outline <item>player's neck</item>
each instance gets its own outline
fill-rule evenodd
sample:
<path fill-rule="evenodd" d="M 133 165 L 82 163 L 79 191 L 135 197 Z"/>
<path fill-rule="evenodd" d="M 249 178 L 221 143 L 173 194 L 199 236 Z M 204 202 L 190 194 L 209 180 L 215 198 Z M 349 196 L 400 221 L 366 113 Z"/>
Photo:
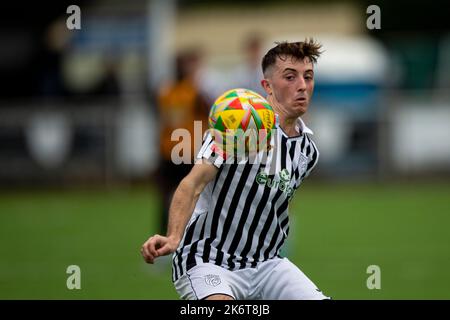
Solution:
<path fill-rule="evenodd" d="M 278 119 L 279 125 L 286 134 L 290 137 L 299 135 L 300 133 L 297 129 L 296 125 L 297 121 L 297 117 L 290 117 L 285 114 L 281 108 L 280 108 L 275 104 L 272 105 L 272 106 L 275 112 L 278 116 Z"/>
<path fill-rule="evenodd" d="M 297 120 L 297 118 L 283 118 L 280 114 L 279 117 L 279 125 L 283 130 L 289 137 L 296 136 L 297 136 L 301 133 L 297 130 L 296 124 Z"/>

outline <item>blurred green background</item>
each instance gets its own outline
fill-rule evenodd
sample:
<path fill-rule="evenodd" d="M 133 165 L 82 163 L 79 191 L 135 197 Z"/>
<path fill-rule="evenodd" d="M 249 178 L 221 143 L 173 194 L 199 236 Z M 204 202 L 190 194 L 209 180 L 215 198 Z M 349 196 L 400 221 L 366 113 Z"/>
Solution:
<path fill-rule="evenodd" d="M 295 263 L 328 295 L 336 299 L 449 299 L 450 267 L 449 243 L 450 207 L 448 199 L 450 184 L 444 183 L 347 184 L 337 183 L 315 183 L 308 180 L 295 196 L 291 209 L 293 217 L 289 244 L 285 250 L 289 258 Z M 155 222 L 159 205 L 156 189 L 149 187 L 132 188 L 65 190 L 22 192 L 9 192 L 0 196 L 0 256 L 0 299 L 179 299 L 171 283 L 170 265 L 168 261 L 159 261 L 153 266 L 145 264 L 138 251 L 146 236 L 156 230 Z M 78 265 L 81 269 L 81 290 L 69 290 L 66 286 L 68 265 Z M 381 290 L 369 290 L 365 283 L 369 276 L 366 272 L 368 265 L 378 265 L 381 269 Z"/>

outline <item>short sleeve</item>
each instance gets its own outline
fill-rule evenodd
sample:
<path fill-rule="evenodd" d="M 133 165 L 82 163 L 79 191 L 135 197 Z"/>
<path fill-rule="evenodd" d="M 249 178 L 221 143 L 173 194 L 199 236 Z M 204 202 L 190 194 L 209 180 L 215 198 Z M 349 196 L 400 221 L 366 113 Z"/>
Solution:
<path fill-rule="evenodd" d="M 310 146 L 312 147 L 312 151 L 310 156 L 309 157 L 310 160 L 309 161 L 307 167 L 306 173 L 304 178 L 308 177 L 313 170 L 317 165 L 319 158 L 319 151 L 317 147 L 313 141 L 308 137 L 309 143 L 310 141 Z"/>
<path fill-rule="evenodd" d="M 205 159 L 212 164 L 218 168 L 219 168 L 224 164 L 224 160 L 223 153 L 216 145 L 210 133 L 208 132 L 205 136 L 201 147 L 196 157 L 196 159 Z"/>

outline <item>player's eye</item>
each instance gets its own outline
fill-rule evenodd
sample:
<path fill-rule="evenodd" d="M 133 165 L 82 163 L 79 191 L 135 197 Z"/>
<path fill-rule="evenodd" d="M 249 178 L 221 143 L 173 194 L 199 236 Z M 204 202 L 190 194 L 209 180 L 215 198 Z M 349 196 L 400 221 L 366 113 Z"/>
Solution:
<path fill-rule="evenodd" d="M 292 75 L 287 76 L 285 78 L 289 81 L 295 80 L 293 79 L 296 78 Z"/>

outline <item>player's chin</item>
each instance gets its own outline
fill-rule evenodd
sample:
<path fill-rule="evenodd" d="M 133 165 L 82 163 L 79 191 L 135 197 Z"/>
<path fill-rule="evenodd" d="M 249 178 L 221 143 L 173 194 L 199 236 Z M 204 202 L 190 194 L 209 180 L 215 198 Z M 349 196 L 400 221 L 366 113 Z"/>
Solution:
<path fill-rule="evenodd" d="M 297 101 L 293 103 L 292 108 L 295 113 L 297 116 L 298 117 L 302 116 L 304 114 L 308 111 L 308 103 L 307 101 L 301 102 Z"/>

